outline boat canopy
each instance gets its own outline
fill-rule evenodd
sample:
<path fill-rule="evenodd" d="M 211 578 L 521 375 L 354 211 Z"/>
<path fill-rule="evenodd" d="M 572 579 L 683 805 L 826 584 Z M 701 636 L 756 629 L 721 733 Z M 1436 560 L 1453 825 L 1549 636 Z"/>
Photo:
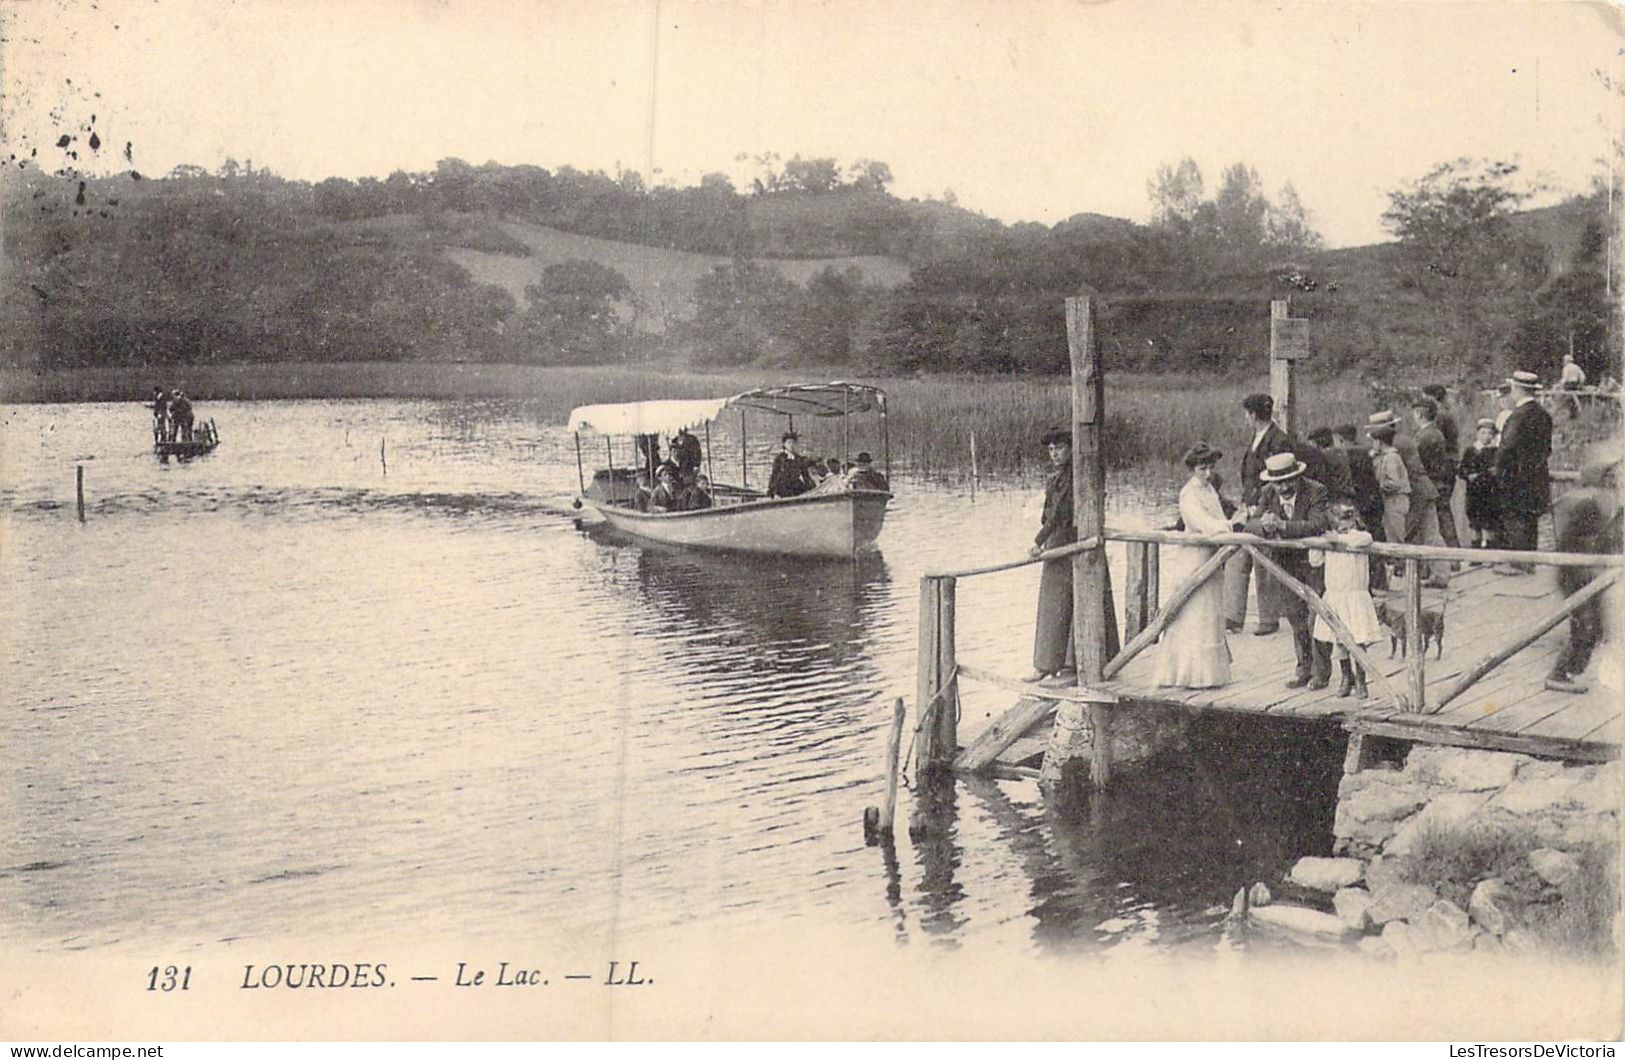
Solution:
<path fill-rule="evenodd" d="M 874 386 L 837 381 L 817 384 L 797 384 L 762 388 L 723 398 L 663 400 L 582 406 L 572 410 L 568 426 L 574 431 L 586 429 L 605 434 L 669 434 L 681 428 L 697 426 L 712 421 L 728 408 L 744 408 L 790 416 L 830 417 L 885 410 L 885 393 Z"/>

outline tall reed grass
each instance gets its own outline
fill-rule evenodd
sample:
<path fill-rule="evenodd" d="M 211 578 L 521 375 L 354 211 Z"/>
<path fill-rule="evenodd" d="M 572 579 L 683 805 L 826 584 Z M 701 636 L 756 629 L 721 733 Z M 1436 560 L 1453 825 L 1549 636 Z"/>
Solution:
<path fill-rule="evenodd" d="M 767 384 L 845 377 L 840 369 L 711 373 L 650 367 L 536 367 L 432 362 L 300 363 L 77 368 L 40 373 L 0 368 L 0 401 L 13 402 L 145 401 L 152 385 L 181 386 L 197 401 L 287 399 L 504 399 L 522 401 L 538 423 L 562 423 L 577 405 L 650 399 L 720 396 Z M 861 379 L 887 389 L 892 462 L 924 474 L 950 476 L 971 471 L 971 435 L 975 436 L 978 471 L 997 474 L 1035 472 L 1046 465 L 1039 439 L 1048 427 L 1070 423 L 1070 387 L 1065 377 L 1039 378 L 937 375 Z M 1215 380 L 1192 374 L 1138 375 L 1122 372 L 1107 377 L 1103 452 L 1109 468 L 1128 469 L 1158 464 L 1174 466 L 1185 448 L 1201 440 L 1235 455 L 1250 441 L 1239 404 L 1246 393 L 1268 389 L 1267 381 Z M 1370 390 L 1353 378 L 1307 383 L 1302 387 L 1298 428 L 1362 421 L 1374 407 Z M 828 453 L 838 427 L 797 424 Z M 755 442 L 777 444 L 776 425 L 751 426 Z M 866 429 L 854 448 L 875 447 L 875 432 Z"/>

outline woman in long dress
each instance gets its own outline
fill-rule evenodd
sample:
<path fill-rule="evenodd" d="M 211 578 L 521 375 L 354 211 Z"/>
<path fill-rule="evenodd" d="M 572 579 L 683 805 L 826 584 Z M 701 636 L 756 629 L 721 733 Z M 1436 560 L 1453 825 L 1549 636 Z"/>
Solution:
<path fill-rule="evenodd" d="M 1230 655 L 1225 637 L 1223 577 L 1214 576 L 1190 596 L 1162 633 L 1154 681 L 1155 685 L 1197 688 L 1218 687 L 1230 681 Z M 1215 467 L 1222 454 L 1200 442 L 1185 454 L 1184 461 L 1193 473 L 1178 495 L 1180 515 L 1187 533 L 1206 535 L 1225 533 L 1233 529 L 1212 483 Z M 1217 551 L 1213 545 L 1192 544 L 1169 547 L 1166 574 L 1169 584 L 1177 585 L 1192 575 Z"/>
<path fill-rule="evenodd" d="M 1033 670 L 1026 681 L 1069 685 L 1075 681 L 1077 667 L 1072 632 L 1073 598 L 1072 562 L 1068 558 L 1043 562 L 1036 622 Z M 1042 522 L 1030 554 L 1035 556 L 1044 551 L 1074 543 L 1077 539 L 1074 517 L 1070 432 L 1056 427 L 1042 437 L 1053 469 L 1047 480 Z"/>

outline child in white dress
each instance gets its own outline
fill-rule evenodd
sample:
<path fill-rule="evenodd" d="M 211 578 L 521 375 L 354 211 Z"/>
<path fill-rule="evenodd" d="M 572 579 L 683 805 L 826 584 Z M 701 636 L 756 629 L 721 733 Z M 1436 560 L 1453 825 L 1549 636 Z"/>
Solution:
<path fill-rule="evenodd" d="M 1322 600 L 1347 628 L 1362 648 L 1380 641 L 1383 634 L 1369 590 L 1369 556 L 1362 554 L 1316 551 L 1311 553 L 1311 565 L 1324 565 L 1325 587 Z M 1367 697 L 1366 675 L 1362 667 L 1354 662 L 1345 646 L 1336 640 L 1329 626 L 1317 615 L 1313 631 L 1316 642 L 1334 646 L 1333 656 L 1340 661 L 1341 678 L 1337 696 L 1346 697 L 1353 691 L 1361 700 Z M 1353 547 L 1362 547 L 1373 543 L 1373 536 L 1361 528 L 1357 511 L 1349 502 L 1337 501 L 1328 510 L 1333 529 L 1324 536 L 1330 540 Z"/>

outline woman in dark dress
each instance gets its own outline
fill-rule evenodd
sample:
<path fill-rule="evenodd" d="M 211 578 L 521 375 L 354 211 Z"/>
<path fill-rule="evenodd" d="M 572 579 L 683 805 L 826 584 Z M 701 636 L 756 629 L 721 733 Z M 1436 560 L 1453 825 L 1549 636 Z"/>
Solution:
<path fill-rule="evenodd" d="M 1072 563 L 1070 557 L 1043 562 L 1037 613 L 1034 652 L 1034 672 L 1026 679 L 1032 683 L 1049 679 L 1062 683 L 1075 679 L 1076 665 L 1072 633 L 1073 590 Z M 1071 436 L 1066 430 L 1055 428 L 1044 434 L 1042 442 L 1047 449 L 1052 468 L 1046 484 L 1042 522 L 1029 555 L 1075 543 L 1077 539 L 1074 517 Z"/>

